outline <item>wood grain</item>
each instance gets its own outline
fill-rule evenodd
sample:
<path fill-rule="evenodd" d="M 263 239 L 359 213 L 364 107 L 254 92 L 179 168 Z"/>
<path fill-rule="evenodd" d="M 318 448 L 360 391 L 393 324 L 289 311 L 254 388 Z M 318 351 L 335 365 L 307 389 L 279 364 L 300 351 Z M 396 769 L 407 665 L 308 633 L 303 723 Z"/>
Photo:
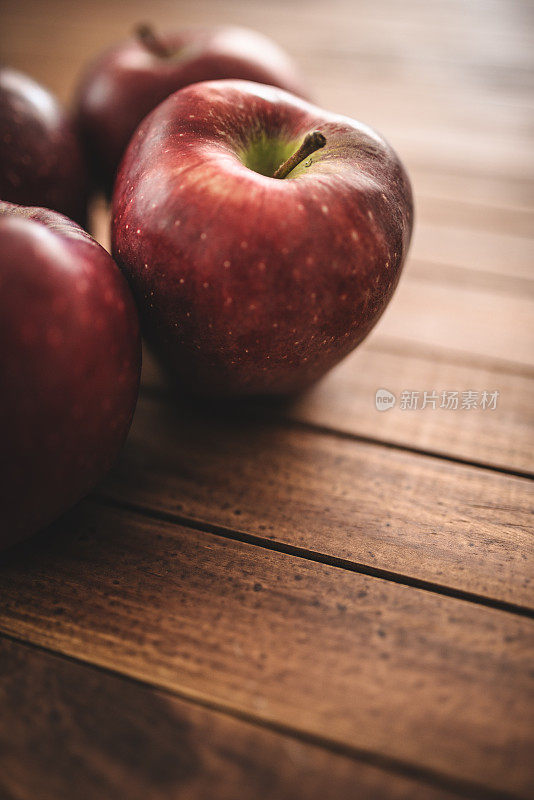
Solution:
<path fill-rule="evenodd" d="M 475 288 L 408 279 L 408 273 L 401 281 L 389 307 L 375 329 L 375 335 L 392 337 L 407 344 L 425 345 L 439 351 L 444 347 L 481 358 L 506 360 L 513 364 L 534 366 L 534 299 L 520 296 L 515 297 L 484 290 L 480 287 Z"/>
<path fill-rule="evenodd" d="M 531 578 L 534 553 L 531 531 L 532 484 L 528 481 L 375 446 L 284 427 L 261 416 L 255 420 L 243 411 L 214 418 L 184 406 L 178 407 L 142 397 L 124 455 L 113 472 L 101 486 L 99 492 L 122 502 L 256 535 L 264 539 L 376 569 L 501 601 L 534 608 L 534 588 Z"/>
<path fill-rule="evenodd" d="M 487 273 L 504 275 L 512 281 L 516 277 L 534 279 L 534 247 L 534 220 L 528 215 L 517 215 L 518 228 L 525 216 L 529 226 L 529 236 L 515 235 L 502 229 L 507 221 L 501 209 L 492 215 L 487 209 L 477 209 L 480 217 L 485 216 L 487 228 L 473 226 L 475 214 L 472 209 L 468 226 L 455 216 L 447 222 L 445 203 L 435 203 L 434 208 L 430 202 L 426 201 L 421 203 L 421 213 L 427 216 L 434 216 L 434 220 L 416 226 L 411 254 L 413 258 L 432 264 L 449 265 Z M 488 230 L 491 223 L 497 216 L 502 222 L 495 225 L 492 230 Z M 457 215 L 465 214 L 464 208 L 460 205 Z M 513 227 L 509 221 L 508 227 Z"/>
<path fill-rule="evenodd" d="M 403 341 L 392 338 L 385 342 L 377 336 L 371 339 L 368 346 L 357 351 L 307 394 L 298 399 L 288 410 L 288 415 L 293 419 L 408 447 L 413 447 L 439 455 L 468 460 L 501 468 L 529 472 L 534 471 L 533 405 L 534 377 L 528 373 L 516 374 L 506 362 L 487 361 L 465 354 L 465 363 L 457 362 L 460 354 L 446 351 L 438 353 L 415 344 L 411 353 L 405 349 Z M 479 400 L 484 390 L 500 392 L 496 410 L 461 409 L 462 392 L 477 391 Z M 423 392 L 444 391 L 459 391 L 460 402 L 458 410 L 450 410 L 431 405 L 422 410 Z M 397 395 L 396 407 L 378 414 L 375 405 L 375 393 L 378 388 L 385 388 Z M 402 395 L 403 391 L 419 391 L 418 411 L 402 410 Z"/>
<path fill-rule="evenodd" d="M 531 651 L 534 625 L 513 615 L 199 532 L 86 503 L 45 535 L 4 555 L 0 580 L 0 628 L 4 632 L 224 708 L 267 723 L 322 737 L 356 752 L 379 753 L 396 765 L 418 766 L 422 774 L 483 786 L 498 792 L 528 797 L 532 787 L 532 698 Z"/>
<path fill-rule="evenodd" d="M 185 701 L 120 677 L 0 638 L 0 795 L 3 800 L 72 800 L 74 786 L 78 800 L 147 800 L 236 800 L 324 800 L 384 798 L 394 800 L 448 800 L 457 794 L 338 755 L 325 749 Z"/>
<path fill-rule="evenodd" d="M 518 373 L 506 361 L 481 360 L 446 350 L 440 353 L 414 345 L 410 350 L 400 341 L 372 335 L 367 342 L 332 371 L 310 391 L 277 410 L 280 415 L 299 423 L 327 429 L 347 435 L 368 437 L 378 441 L 513 471 L 534 472 L 533 404 L 534 375 Z M 152 393 L 169 397 L 171 403 L 180 402 L 180 397 L 171 396 L 165 378 L 149 352 L 145 350 L 143 362 L 143 386 Z M 485 391 L 500 391 L 496 410 L 461 409 L 462 391 Z M 459 391 L 459 408 L 455 410 L 440 409 L 441 394 L 436 408 L 421 409 L 424 391 L 453 391 Z M 378 388 L 386 388 L 397 396 L 396 406 L 385 412 L 376 412 L 375 395 Z M 419 410 L 401 410 L 402 391 L 419 391 Z"/>

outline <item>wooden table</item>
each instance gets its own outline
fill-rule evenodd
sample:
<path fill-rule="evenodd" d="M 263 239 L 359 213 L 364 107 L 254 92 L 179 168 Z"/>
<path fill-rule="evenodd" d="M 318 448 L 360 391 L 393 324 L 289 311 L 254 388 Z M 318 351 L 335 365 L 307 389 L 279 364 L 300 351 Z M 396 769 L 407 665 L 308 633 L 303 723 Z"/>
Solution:
<path fill-rule="evenodd" d="M 417 228 L 411 254 L 395 300 L 367 342 L 307 395 L 282 408 L 194 409 L 171 395 L 149 359 L 133 428 L 119 465 L 93 494 L 48 531 L 2 556 L 0 571 L 0 797 L 4 800 L 302 799 L 504 797 L 533 796 L 533 611 L 531 506 L 533 371 L 534 160 L 532 143 L 534 30 L 531 4 L 517 0 L 365 2 L 171 2 L 133 3 L 8 0 L 2 4 L 1 40 L 5 60 L 37 77 L 68 101 L 82 63 L 148 15 L 156 24 L 231 21 L 264 30 L 292 52 L 308 75 L 320 104 L 371 123 L 384 132 L 407 163 L 417 196 Z M 439 409 L 442 391 L 477 392 L 477 408 Z M 438 408 L 407 410 L 402 392 L 438 392 Z M 386 413 L 375 410 L 375 391 L 381 387 L 395 393 L 398 404 Z M 483 392 L 499 392 L 496 409 L 480 407 Z M 94 223 L 105 241 L 107 220 L 100 210 Z"/>

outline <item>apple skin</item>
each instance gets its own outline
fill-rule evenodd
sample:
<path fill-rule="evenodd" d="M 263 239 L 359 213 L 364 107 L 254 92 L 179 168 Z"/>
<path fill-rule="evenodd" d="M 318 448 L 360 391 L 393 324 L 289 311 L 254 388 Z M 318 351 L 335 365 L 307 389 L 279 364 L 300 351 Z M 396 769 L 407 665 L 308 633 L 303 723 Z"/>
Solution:
<path fill-rule="evenodd" d="M 137 311 L 125 280 L 107 252 L 74 222 L 55 212 L 0 202 L 0 427 L 2 457 L 0 484 L 0 548 L 38 531 L 79 500 L 102 478 L 117 456 L 130 427 L 138 392 L 141 353 Z"/>
<path fill-rule="evenodd" d="M 0 196 L 3 200 L 23 205 L 41 206 L 61 212 L 83 225 L 86 221 L 88 184 L 82 148 L 73 125 L 53 95 L 29 77 L 13 69 L 0 67 Z"/>
<path fill-rule="evenodd" d="M 410 241 L 413 217 L 411 186 L 398 157 L 380 136 L 361 123 L 322 110 L 281 90 L 242 81 L 218 81 L 192 85 L 172 95 L 145 119 L 132 139 L 117 176 L 112 207 L 112 246 L 115 259 L 127 277 L 136 298 L 145 335 L 157 355 L 186 390 L 203 395 L 288 395 L 305 389 L 356 347 L 379 319 L 395 289 Z M 324 133 L 327 143 L 283 180 L 269 177 L 280 163 L 297 149 L 306 133 L 316 130 Z M 248 169 L 255 159 L 268 175 Z"/>
<path fill-rule="evenodd" d="M 106 51 L 89 67 L 80 84 L 76 104 L 78 125 L 83 137 L 92 171 L 109 193 L 120 160 L 136 128 L 145 116 L 172 93 L 187 85 L 201 81 L 230 78 L 244 79 L 278 86 L 300 95 L 307 95 L 304 86 L 291 60 L 276 44 L 264 36 L 251 30 L 230 26 L 188 28 L 176 33 L 158 35 L 158 42 L 176 54 L 165 58 L 153 52 L 138 38 L 134 37 Z"/>

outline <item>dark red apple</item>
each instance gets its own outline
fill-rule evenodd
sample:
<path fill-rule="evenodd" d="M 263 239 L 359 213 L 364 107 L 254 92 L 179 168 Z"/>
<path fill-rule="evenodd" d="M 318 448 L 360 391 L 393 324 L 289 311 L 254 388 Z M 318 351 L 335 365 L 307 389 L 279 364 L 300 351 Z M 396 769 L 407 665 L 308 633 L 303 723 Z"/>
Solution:
<path fill-rule="evenodd" d="M 90 68 L 82 80 L 77 101 L 79 127 L 85 140 L 93 172 L 99 174 L 105 186 L 110 189 L 118 164 L 135 129 L 145 116 L 170 94 L 189 84 L 212 79 L 237 78 L 275 85 L 303 95 L 304 88 L 294 66 L 286 54 L 268 38 L 250 30 L 229 26 L 189 28 L 176 33 L 155 34 L 146 26 L 140 26 L 136 36 L 104 53 Z"/>
<path fill-rule="evenodd" d="M 87 179 L 81 146 L 71 122 L 52 94 L 26 75 L 3 66 L 0 70 L 0 196 L 3 200 L 25 205 L 41 206 L 58 211 L 84 224 L 86 219 L 87 197 Z"/>
<path fill-rule="evenodd" d="M 0 548 L 40 529 L 85 495 L 112 465 L 128 432 L 137 398 L 140 368 L 140 339 L 136 309 L 123 276 L 107 252 L 81 228 L 66 217 L 44 209 L 19 207 L 0 201 L 0 440 L 1 444 L 0 511 Z"/>
<path fill-rule="evenodd" d="M 285 394 L 299 391 L 314 382 L 362 341 L 381 315 L 395 290 L 410 241 L 413 214 L 410 184 L 398 157 L 380 136 L 361 123 L 322 110 L 279 89 L 240 81 L 217 81 L 192 85 L 172 95 L 145 119 L 131 141 L 116 179 L 112 213 L 112 251 L 134 290 L 146 335 L 156 352 L 188 390 L 206 394 Z"/>

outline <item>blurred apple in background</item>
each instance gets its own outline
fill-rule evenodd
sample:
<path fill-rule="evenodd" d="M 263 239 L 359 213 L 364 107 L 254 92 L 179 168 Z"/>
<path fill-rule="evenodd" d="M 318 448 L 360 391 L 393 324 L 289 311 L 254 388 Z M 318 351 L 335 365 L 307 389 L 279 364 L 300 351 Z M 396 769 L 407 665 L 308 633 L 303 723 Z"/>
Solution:
<path fill-rule="evenodd" d="M 250 30 L 227 26 L 190 28 L 174 33 L 156 33 L 147 26 L 139 26 L 136 36 L 112 48 L 97 59 L 84 76 L 78 92 L 77 117 L 93 172 L 109 191 L 120 160 L 135 129 L 145 116 L 170 94 L 189 84 L 212 79 L 240 78 L 278 86 L 301 95 L 307 94 L 291 60 L 277 45 L 263 35 Z"/>
<path fill-rule="evenodd" d="M 247 82 L 227 80 L 194 84 L 170 96 L 144 120 L 132 139 L 117 176 L 112 206 L 112 243 L 114 256 L 133 287 L 147 340 L 187 391 L 222 395 L 294 393 L 310 385 L 360 343 L 382 314 L 396 287 L 410 241 L 413 213 L 410 183 L 396 154 L 378 134 L 359 122 L 324 111 L 282 90 Z"/>
<path fill-rule="evenodd" d="M 44 527 L 88 492 L 112 465 L 128 432 L 136 403 L 140 369 L 140 340 L 136 310 L 124 277 L 106 251 L 74 222 L 59 214 L 44 209 L 26 208 L 0 202 L 0 433 L 2 474 L 0 478 L 0 548 Z"/>
<path fill-rule="evenodd" d="M 82 150 L 72 124 L 53 95 L 29 77 L 10 68 L 2 67 L 0 71 L 0 199 L 18 204 L 41 206 L 61 212 L 81 223 L 85 223 L 87 199 L 87 179 Z"/>

